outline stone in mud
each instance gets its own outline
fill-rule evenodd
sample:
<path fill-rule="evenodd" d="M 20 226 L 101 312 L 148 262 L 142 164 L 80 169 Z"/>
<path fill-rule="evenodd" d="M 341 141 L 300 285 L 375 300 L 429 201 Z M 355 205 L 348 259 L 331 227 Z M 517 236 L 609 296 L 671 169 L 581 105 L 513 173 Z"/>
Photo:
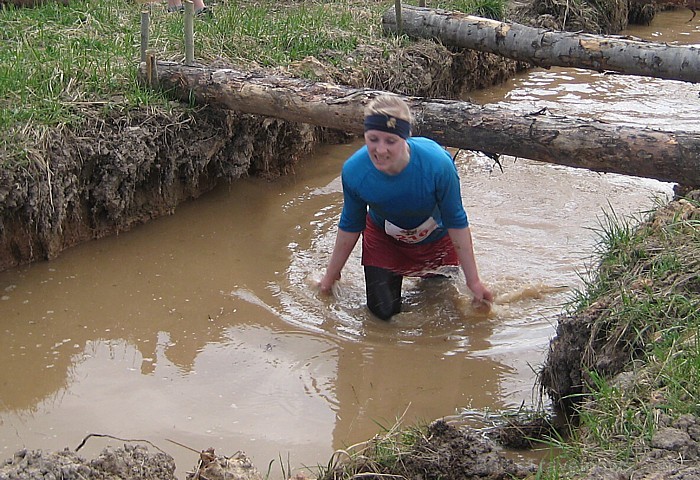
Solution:
<path fill-rule="evenodd" d="M 230 457 L 220 456 L 216 455 L 213 448 L 209 448 L 201 453 L 199 462 L 195 471 L 188 473 L 187 480 L 263 480 L 263 477 L 244 453 L 239 451 Z"/>

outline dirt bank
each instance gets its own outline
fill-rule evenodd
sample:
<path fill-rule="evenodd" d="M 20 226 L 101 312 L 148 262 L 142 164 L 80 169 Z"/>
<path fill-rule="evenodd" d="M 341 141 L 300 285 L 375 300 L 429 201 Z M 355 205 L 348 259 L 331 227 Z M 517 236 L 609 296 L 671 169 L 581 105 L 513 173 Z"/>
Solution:
<path fill-rule="evenodd" d="M 172 213 L 178 204 L 210 190 L 221 181 L 231 181 L 245 175 L 277 176 L 290 172 L 299 158 L 310 151 L 316 143 L 327 140 L 330 135 L 307 125 L 295 125 L 275 120 L 267 120 L 205 107 L 191 110 L 175 103 L 171 109 L 125 110 L 114 104 L 109 115 L 104 115 L 103 105 L 82 106 L 75 112 L 85 120 L 80 131 L 63 128 L 48 132 L 32 152 L 30 164 L 19 170 L 0 170 L 0 269 L 40 260 L 54 258 L 67 248 L 85 241 L 119 233 L 154 218 Z"/>
<path fill-rule="evenodd" d="M 409 451 L 395 452 L 401 456 L 401 471 L 392 472 L 366 457 L 362 464 L 355 467 L 354 475 L 362 476 L 377 475 L 394 475 L 398 478 L 441 478 L 445 480 L 475 478 L 486 480 L 509 480 L 526 477 L 537 471 L 534 464 L 522 465 L 503 457 L 496 444 L 489 440 L 476 430 L 453 427 L 441 420 L 433 423 Z M 0 480 L 33 480 L 60 479 L 102 480 L 106 479 L 135 480 L 175 480 L 175 465 L 172 457 L 159 451 L 158 446 L 139 444 L 126 443 L 120 448 L 105 448 L 97 458 L 89 460 L 72 451 L 48 452 L 21 450 L 0 466 Z M 186 476 L 187 480 L 263 480 L 263 476 L 242 451 L 228 456 L 208 449 L 201 452 L 199 462 L 188 470 Z M 341 460 L 326 472 L 325 478 L 345 478 Z M 293 479 L 300 480 L 313 477 L 313 471 L 308 474 L 298 473 Z M 377 439 L 367 442 L 367 449 L 377 448 Z"/>
<path fill-rule="evenodd" d="M 158 480 L 174 479 L 175 464 L 172 457 L 161 452 L 149 453 L 147 446 L 126 444 L 123 448 L 113 449 L 105 449 L 97 458 L 90 460 L 86 460 L 68 449 L 58 452 L 45 452 L 24 450 L 16 452 L 13 457 L 0 464 L 0 479 L 6 480 L 23 479 L 83 479 L 87 480 L 108 479 L 149 479 Z"/>
<path fill-rule="evenodd" d="M 646 439 L 646 431 L 621 439 L 620 450 L 629 449 L 637 454 L 634 460 L 626 463 L 623 474 L 619 464 L 609 465 L 604 461 L 580 478 L 636 478 L 690 479 L 700 478 L 700 419 L 694 414 L 683 413 L 669 401 L 669 387 L 661 373 L 668 359 L 653 353 L 655 345 L 662 343 L 672 330 L 680 332 L 679 344 L 696 338 L 694 319 L 700 304 L 700 192 L 696 190 L 659 208 L 644 221 L 634 227 L 641 240 L 629 244 L 623 253 L 630 261 L 621 266 L 618 262 L 600 260 L 600 264 L 595 266 L 597 278 L 608 287 L 597 293 L 585 308 L 561 316 L 558 321 L 556 333 L 539 376 L 539 383 L 553 401 L 560 414 L 569 417 L 580 411 L 596 412 L 596 402 L 608 401 L 609 397 L 593 398 L 592 391 L 605 382 L 603 389 L 614 389 L 612 397 L 634 406 L 630 409 L 642 417 L 648 411 L 654 419 L 651 438 Z M 684 303 L 665 308 L 665 299 L 683 298 Z M 670 258 L 677 258 L 673 268 L 665 270 L 658 267 Z M 683 403 L 694 404 L 693 395 L 685 392 L 680 396 Z M 680 346 L 672 355 L 683 359 L 687 352 Z M 658 307 L 658 311 L 647 314 L 647 305 Z M 683 382 L 694 382 L 692 378 L 681 375 Z M 630 318 L 625 313 L 630 311 L 636 313 Z M 581 437 L 585 438 L 591 432 L 582 432 Z"/>
<path fill-rule="evenodd" d="M 25 168 L 14 170 L 0 169 L 0 270 L 34 261 L 54 258 L 67 248 L 85 241 L 115 234 L 154 218 L 172 213 L 179 204 L 209 191 L 221 182 L 229 182 L 244 176 L 254 175 L 272 178 L 292 172 L 295 164 L 318 144 L 345 138 L 343 133 L 312 126 L 216 109 L 208 106 L 193 109 L 175 102 L 167 110 L 160 108 L 136 109 L 120 106 L 116 100 L 94 105 L 76 105 L 74 113 L 84 119 L 79 131 L 66 127 L 46 132 L 41 141 L 31 147 L 30 162 Z M 469 90 L 500 83 L 524 66 L 492 55 L 469 52 L 449 52 L 445 47 L 426 41 L 399 49 L 385 58 L 382 48 L 369 46 L 359 48 L 345 67 L 339 67 L 311 58 L 285 69 L 289 75 L 312 75 L 322 80 L 399 92 L 404 94 L 454 98 Z M 375 70 L 368 72 L 363 65 L 373 65 Z"/>

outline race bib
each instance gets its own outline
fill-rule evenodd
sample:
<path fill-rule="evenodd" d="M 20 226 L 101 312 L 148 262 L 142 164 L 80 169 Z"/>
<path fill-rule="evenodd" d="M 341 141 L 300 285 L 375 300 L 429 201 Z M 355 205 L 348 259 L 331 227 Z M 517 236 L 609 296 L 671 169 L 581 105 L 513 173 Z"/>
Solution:
<path fill-rule="evenodd" d="M 438 226 L 435 220 L 431 217 L 414 229 L 403 229 L 393 224 L 387 220 L 385 220 L 385 232 L 390 236 L 400 241 L 407 243 L 417 243 L 423 240 L 431 234 Z"/>

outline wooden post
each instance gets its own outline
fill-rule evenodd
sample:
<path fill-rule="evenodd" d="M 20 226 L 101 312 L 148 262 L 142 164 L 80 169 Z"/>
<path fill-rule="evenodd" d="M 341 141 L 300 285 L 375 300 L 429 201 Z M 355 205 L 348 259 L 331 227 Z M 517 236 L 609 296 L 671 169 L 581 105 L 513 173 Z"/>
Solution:
<path fill-rule="evenodd" d="M 397 31 L 398 35 L 402 35 L 402 15 L 401 0 L 395 0 L 395 11 L 396 19 Z"/>
<path fill-rule="evenodd" d="M 145 65 L 146 71 L 146 82 L 149 87 L 155 89 L 159 84 L 159 79 L 157 65 L 157 61 L 156 56 L 154 51 L 148 50 L 146 53 Z"/>
<path fill-rule="evenodd" d="M 185 8 L 184 16 L 185 42 L 185 64 L 189 66 L 194 65 L 194 6 L 192 0 L 187 0 L 184 2 Z"/>
<path fill-rule="evenodd" d="M 150 17 L 149 11 L 144 9 L 141 13 L 141 43 L 140 47 L 141 51 L 141 62 L 146 61 L 146 52 L 148 48 L 149 39 Z"/>
<path fill-rule="evenodd" d="M 419 7 L 426 7 L 426 1 L 424 0 L 420 0 L 419 3 Z"/>

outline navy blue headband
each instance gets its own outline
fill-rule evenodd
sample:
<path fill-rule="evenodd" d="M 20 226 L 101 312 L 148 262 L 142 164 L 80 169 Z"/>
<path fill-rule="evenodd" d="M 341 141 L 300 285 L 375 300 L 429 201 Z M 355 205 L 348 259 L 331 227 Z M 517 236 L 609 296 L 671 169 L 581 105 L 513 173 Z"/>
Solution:
<path fill-rule="evenodd" d="M 408 121 L 392 116 L 381 114 L 373 114 L 365 117 L 364 120 L 364 130 L 379 130 L 397 135 L 404 139 L 410 138 L 410 124 Z"/>

